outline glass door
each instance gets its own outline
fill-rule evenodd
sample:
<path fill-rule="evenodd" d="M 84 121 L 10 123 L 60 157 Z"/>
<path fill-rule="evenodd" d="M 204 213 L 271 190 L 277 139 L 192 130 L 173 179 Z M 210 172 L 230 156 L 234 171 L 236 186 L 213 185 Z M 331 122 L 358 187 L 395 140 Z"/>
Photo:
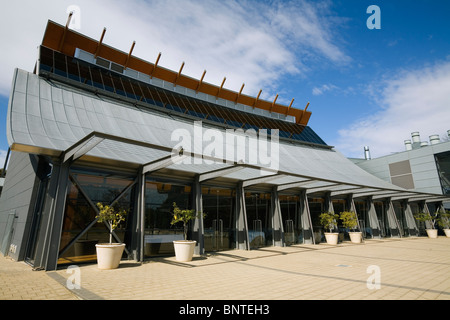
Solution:
<path fill-rule="evenodd" d="M 291 195 L 279 195 L 281 211 L 282 218 L 284 230 L 284 236 L 285 244 L 288 245 L 296 244 L 300 242 L 301 232 L 301 221 L 299 211 L 299 196 Z"/>
<path fill-rule="evenodd" d="M 144 256 L 148 257 L 166 255 L 174 255 L 173 240 L 184 240 L 183 229 L 183 225 L 180 223 L 173 225 L 171 224 L 173 208 L 175 202 L 180 209 L 192 209 L 192 189 L 191 185 L 182 183 L 161 180 L 155 181 L 147 178 L 145 192 L 145 224 L 144 247 Z"/>
<path fill-rule="evenodd" d="M 272 243 L 272 228 L 271 219 L 272 215 L 271 210 L 271 193 L 253 192 L 246 192 L 245 197 L 248 229 L 250 248 L 256 248 L 271 245 Z"/>
<path fill-rule="evenodd" d="M 234 248 L 235 238 L 234 236 L 235 232 L 235 198 L 236 194 L 234 189 L 211 187 L 204 187 L 202 190 L 204 220 L 204 243 L 205 251 L 215 251 L 226 250 Z"/>

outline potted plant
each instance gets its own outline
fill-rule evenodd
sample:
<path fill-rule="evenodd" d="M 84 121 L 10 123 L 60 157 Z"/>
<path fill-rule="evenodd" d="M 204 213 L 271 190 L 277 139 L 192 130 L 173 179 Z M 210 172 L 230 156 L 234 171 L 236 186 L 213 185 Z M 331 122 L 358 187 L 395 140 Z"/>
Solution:
<path fill-rule="evenodd" d="M 446 237 L 450 237 L 450 211 L 446 210 L 447 211 L 440 211 L 439 213 L 439 217 L 437 222 L 439 226 L 443 229 L 446 236 Z"/>
<path fill-rule="evenodd" d="M 109 230 L 109 243 L 104 243 L 96 244 L 97 260 L 99 269 L 114 269 L 118 267 L 125 247 L 125 243 L 112 243 L 112 233 L 126 217 L 127 211 L 123 209 L 117 210 L 111 206 L 107 205 L 103 205 L 102 203 L 97 203 L 97 207 L 99 208 L 99 212 L 96 217 L 98 222 L 106 222 L 108 226 Z"/>
<path fill-rule="evenodd" d="M 338 242 L 338 237 L 339 233 L 337 233 L 333 232 L 333 228 L 334 229 L 336 225 L 336 220 L 340 217 L 337 214 L 329 212 L 324 212 L 326 213 L 323 213 L 319 216 L 320 220 L 320 222 L 323 226 L 326 229 L 330 231 L 328 232 L 324 232 L 325 234 L 326 240 L 328 244 L 336 245 Z"/>
<path fill-rule="evenodd" d="M 192 209 L 180 209 L 174 201 L 173 205 L 173 209 L 171 225 L 181 222 L 183 223 L 184 240 L 175 240 L 173 241 L 175 252 L 177 262 L 178 261 L 184 262 L 191 261 L 193 256 L 194 250 L 196 244 L 196 240 L 188 240 L 188 223 L 197 217 L 196 210 Z"/>
<path fill-rule="evenodd" d="M 414 215 L 415 219 L 419 221 L 424 222 L 426 227 L 426 231 L 429 238 L 437 238 L 437 231 L 439 231 L 435 228 L 435 224 L 437 220 L 437 212 L 433 215 L 429 213 L 425 212 L 421 212 Z M 427 227 L 430 225 L 431 229 Z M 428 226 L 427 224 L 428 221 Z"/>
<path fill-rule="evenodd" d="M 356 243 L 361 243 L 362 241 L 362 232 L 357 232 L 356 230 L 358 225 L 357 216 L 355 212 L 351 211 L 345 211 L 340 213 L 340 220 L 341 220 L 344 227 L 354 231 L 349 231 L 349 234 L 351 242 Z"/>

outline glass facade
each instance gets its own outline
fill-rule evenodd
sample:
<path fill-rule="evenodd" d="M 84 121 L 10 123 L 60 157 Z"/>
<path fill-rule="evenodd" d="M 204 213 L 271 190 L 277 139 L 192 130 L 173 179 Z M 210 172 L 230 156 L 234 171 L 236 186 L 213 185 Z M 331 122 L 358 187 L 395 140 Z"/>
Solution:
<path fill-rule="evenodd" d="M 254 114 L 223 106 L 180 94 L 131 78 L 119 73 L 104 69 L 100 66 L 92 65 L 80 60 L 68 57 L 63 54 L 45 47 L 40 46 L 40 72 L 44 75 L 49 73 L 69 79 L 98 90 L 116 94 L 122 98 L 132 99 L 132 101 L 150 105 L 170 114 L 181 114 L 201 120 L 211 121 L 217 124 L 236 128 L 261 130 L 266 129 L 269 136 L 272 129 L 277 129 L 280 137 L 317 145 L 328 146 L 310 127 L 278 119 L 260 116 Z M 97 60 L 103 63 L 110 63 L 107 61 Z"/>
<path fill-rule="evenodd" d="M 445 195 L 450 195 L 450 152 L 444 152 L 435 155 L 436 164 L 441 185 L 442 189 L 442 193 Z"/>
<path fill-rule="evenodd" d="M 367 201 L 361 200 L 363 201 L 355 201 L 355 206 L 358 217 L 358 222 L 363 233 L 363 237 L 371 237 L 373 233 L 369 223 L 368 210 L 368 206 Z"/>
<path fill-rule="evenodd" d="M 249 240 L 250 248 L 257 248 L 272 245 L 272 231 L 271 194 L 262 192 L 250 191 L 245 193 L 245 199 L 247 218 Z"/>
<path fill-rule="evenodd" d="M 293 195 L 279 195 L 280 204 L 281 212 L 284 234 L 284 241 L 286 245 L 291 245 L 301 243 L 303 243 L 303 233 L 302 222 L 300 214 L 300 197 Z"/>
<path fill-rule="evenodd" d="M 147 179 L 145 189 L 145 224 L 144 228 L 145 232 L 144 239 L 144 257 L 152 256 L 174 254 L 173 241 L 184 239 L 183 232 L 183 225 L 180 223 L 175 225 L 171 225 L 173 206 L 175 202 L 180 209 L 191 209 L 193 197 L 192 192 L 192 186 L 187 184 L 168 182 L 154 181 Z"/>
<path fill-rule="evenodd" d="M 69 183 L 67 194 L 60 245 L 59 263 L 65 263 L 91 261 L 96 260 L 96 255 L 95 244 L 109 242 L 109 230 L 105 223 L 100 223 L 96 221 L 97 211 L 96 205 L 98 202 L 127 210 L 128 213 L 126 221 L 119 226 L 114 232 L 114 236 L 113 241 L 127 242 L 126 240 L 130 238 L 130 232 L 131 222 L 133 218 L 134 205 L 135 179 L 133 176 L 121 175 L 111 172 L 91 171 L 76 169 L 72 169 L 69 175 Z"/>
<path fill-rule="evenodd" d="M 205 251 L 215 251 L 226 250 L 235 248 L 236 219 L 235 215 L 236 207 L 236 193 L 235 189 L 215 187 L 203 187 L 202 192 L 203 210 L 204 216 L 203 220 L 204 230 L 204 245 Z"/>
<path fill-rule="evenodd" d="M 141 222 L 137 221 L 138 186 L 137 175 L 78 167 L 70 168 L 62 231 L 60 239 L 59 264 L 87 262 L 96 262 L 95 244 L 109 242 L 109 231 L 105 223 L 98 223 L 96 219 L 98 202 L 124 208 L 129 212 L 126 220 L 114 233 L 114 239 L 127 244 L 123 257 L 126 258 L 133 250 L 132 243 L 143 242 L 143 258 L 174 255 L 173 240 L 183 239 L 183 225 L 171 225 L 173 206 L 175 202 L 180 208 L 193 209 L 195 196 L 192 183 L 182 180 L 147 177 L 145 181 L 145 188 L 143 218 L 143 239 L 137 239 L 138 235 L 134 230 Z M 237 199 L 236 188 L 211 185 L 201 185 L 201 193 L 203 214 L 203 249 L 207 252 L 235 249 L 237 245 Z M 250 190 L 245 190 L 244 196 L 249 248 L 254 249 L 275 245 L 275 236 L 274 223 L 276 216 L 273 206 L 273 194 L 269 192 Z M 292 245 L 304 243 L 305 220 L 301 216 L 303 209 L 301 196 L 287 193 L 278 194 L 284 245 Z M 319 216 L 326 208 L 325 198 L 318 196 L 307 198 L 315 244 L 325 241 L 324 231 L 319 221 Z M 354 201 L 362 232 L 367 237 L 372 237 L 373 233 L 368 223 L 369 217 L 367 200 L 362 199 Z M 375 200 L 374 205 L 379 225 L 381 237 L 391 236 L 391 231 L 387 222 L 386 203 Z M 406 228 L 405 203 L 394 200 L 393 205 L 401 236 L 408 236 L 410 231 Z M 339 213 L 348 209 L 346 199 L 332 199 L 333 211 Z M 347 239 L 347 231 L 337 221 L 342 240 Z M 412 214 L 419 212 L 420 208 L 417 203 L 410 203 Z M 190 239 L 194 235 L 190 226 Z M 422 235 L 423 226 L 418 225 Z M 309 225 L 305 227 L 310 231 Z M 276 228 L 281 231 L 281 226 Z"/>
<path fill-rule="evenodd" d="M 386 211 L 385 204 L 381 201 L 374 201 L 374 205 L 380 229 L 380 236 L 382 237 L 386 237 L 391 235 L 390 230 L 388 227 L 388 223 L 386 215 Z"/>

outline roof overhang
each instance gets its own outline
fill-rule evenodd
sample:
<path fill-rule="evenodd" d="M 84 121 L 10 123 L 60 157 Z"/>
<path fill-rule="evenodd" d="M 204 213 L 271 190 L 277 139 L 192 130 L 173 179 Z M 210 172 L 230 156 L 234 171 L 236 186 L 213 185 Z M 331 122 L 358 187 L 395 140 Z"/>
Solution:
<path fill-rule="evenodd" d="M 99 57 L 103 58 L 125 67 L 162 80 L 172 83 L 177 86 L 179 86 L 237 103 L 272 112 L 295 117 L 297 124 L 307 125 L 312 113 L 307 110 L 308 103 L 304 109 L 299 109 L 292 107 L 293 98 L 289 107 L 275 102 L 278 96 L 272 101 L 267 101 L 259 98 L 259 93 L 257 97 L 252 97 L 242 93 L 243 86 L 238 93 L 223 87 L 225 79 L 220 86 L 214 85 L 207 82 L 203 81 L 206 70 L 200 79 L 196 79 L 188 76 L 181 73 L 184 63 L 179 71 L 173 71 L 158 65 L 159 55 L 154 63 L 143 60 L 132 55 L 132 50 L 135 44 L 134 41 L 129 52 L 122 51 L 103 43 L 104 30 L 100 39 L 96 40 L 68 28 L 68 25 L 64 26 L 49 20 L 42 41 L 42 45 L 72 57 L 74 57 L 77 48 Z"/>
<path fill-rule="evenodd" d="M 91 163 L 138 170 L 143 173 L 167 173 L 185 177 L 197 177 L 202 183 L 215 183 L 219 181 L 226 181 L 230 183 L 240 183 L 247 188 L 270 188 L 282 193 L 305 192 L 311 196 L 327 194 L 333 197 L 342 197 L 351 195 L 355 198 L 364 198 L 419 201 L 445 201 L 450 199 L 440 194 L 432 194 L 403 189 L 380 179 L 368 173 L 334 150 L 292 144 L 279 141 L 279 167 L 275 168 L 242 161 L 236 161 L 217 156 L 206 155 L 202 149 L 175 147 L 170 134 L 179 129 L 189 130 L 193 128 L 191 123 L 149 112 L 116 101 L 104 99 L 91 93 L 51 84 L 35 75 L 20 71 L 16 71 L 7 114 L 7 135 L 11 150 L 49 156 L 65 162 Z M 224 129 L 216 129 L 223 134 Z"/>

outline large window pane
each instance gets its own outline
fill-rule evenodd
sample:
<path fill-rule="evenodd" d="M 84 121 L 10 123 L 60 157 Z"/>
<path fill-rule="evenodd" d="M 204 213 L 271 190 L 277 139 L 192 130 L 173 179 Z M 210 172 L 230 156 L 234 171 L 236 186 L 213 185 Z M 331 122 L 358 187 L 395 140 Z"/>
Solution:
<path fill-rule="evenodd" d="M 204 246 L 206 251 L 215 251 L 231 249 L 235 247 L 235 199 L 236 195 L 234 189 L 230 189 L 213 187 L 203 187 L 202 191 L 204 219 Z"/>
<path fill-rule="evenodd" d="M 183 239 L 183 225 L 180 223 L 176 225 L 171 225 L 173 206 L 174 201 L 180 209 L 191 209 L 192 201 L 192 189 L 190 185 L 184 185 L 151 181 L 147 181 L 145 192 L 145 221 L 144 256 L 167 255 L 174 255 L 173 242 L 171 241 Z"/>
<path fill-rule="evenodd" d="M 250 247 L 255 248 L 272 245 L 271 202 L 271 197 L 270 193 L 250 192 L 246 192 L 245 197 L 246 209 Z"/>
<path fill-rule="evenodd" d="M 286 245 L 290 245 L 304 242 L 303 241 L 303 237 L 301 220 L 300 213 L 300 197 L 293 195 L 280 195 L 279 196 L 281 212 L 283 224 L 284 232 L 284 239 Z"/>
<path fill-rule="evenodd" d="M 99 202 L 109 205 L 114 202 L 116 207 L 122 208 L 128 210 L 128 215 L 125 222 L 120 225 L 114 232 L 122 243 L 126 238 L 126 232 L 128 224 L 132 219 L 132 215 L 134 208 L 133 197 L 134 187 L 128 188 L 134 185 L 134 177 L 121 176 L 108 173 L 92 172 L 85 172 L 72 170 L 69 179 L 69 184 L 60 243 L 60 250 L 59 263 L 65 263 L 96 260 L 95 244 L 109 242 L 109 231 L 104 223 L 94 223 L 97 212 L 93 207 Z"/>

